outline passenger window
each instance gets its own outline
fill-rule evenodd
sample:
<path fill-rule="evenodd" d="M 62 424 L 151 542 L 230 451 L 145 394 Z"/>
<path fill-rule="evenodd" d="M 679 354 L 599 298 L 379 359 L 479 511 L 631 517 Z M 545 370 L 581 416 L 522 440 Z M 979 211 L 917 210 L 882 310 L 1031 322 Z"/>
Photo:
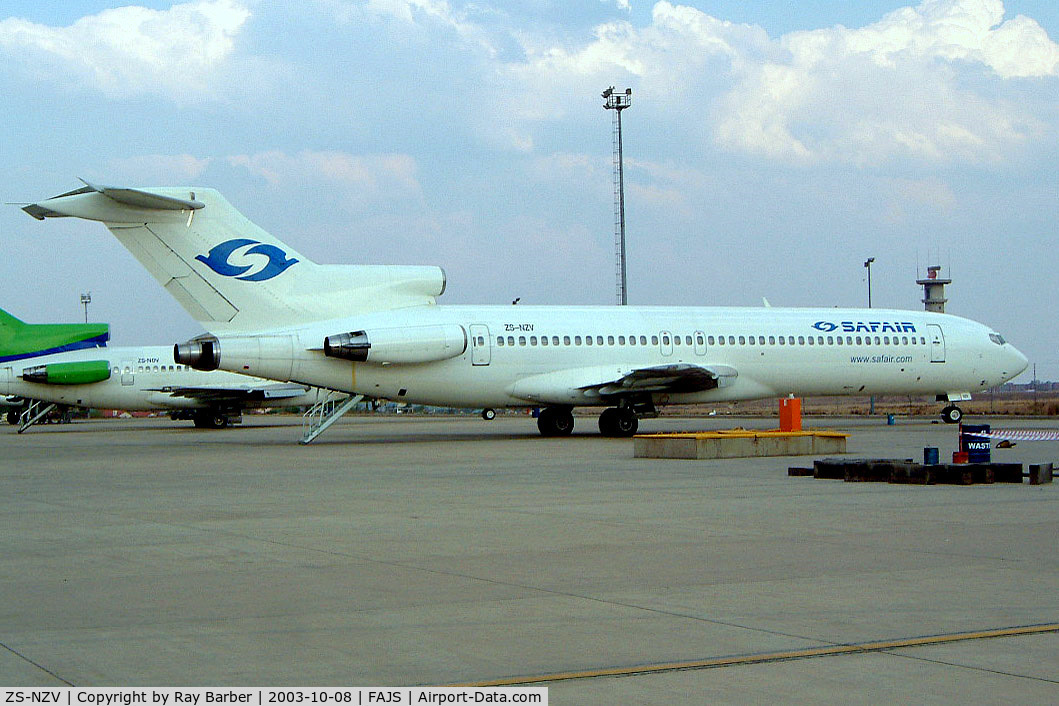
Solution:
<path fill-rule="evenodd" d="M 781 336 L 779 337 L 778 338 L 778 344 L 782 346 L 785 345 L 785 337 Z"/>
<path fill-rule="evenodd" d="M 700 346 L 704 344 L 703 335 L 699 334 L 696 334 L 696 344 Z"/>
<path fill-rule="evenodd" d="M 663 335 L 662 340 L 662 344 L 667 346 L 670 345 L 670 339 L 668 335 Z"/>
<path fill-rule="evenodd" d="M 828 336 L 827 339 L 827 345 L 833 345 L 834 343 L 834 339 L 832 336 Z"/>
<path fill-rule="evenodd" d="M 549 345 L 549 338 L 546 336 L 542 336 L 540 340 L 541 346 L 545 346 Z"/>
<path fill-rule="evenodd" d="M 510 336 L 507 337 L 507 342 L 508 346 L 514 346 L 515 342 L 514 337 Z"/>
<path fill-rule="evenodd" d="M 603 344 L 603 337 L 601 336 L 597 336 L 596 339 L 596 344 L 602 346 Z"/>
<path fill-rule="evenodd" d="M 776 341 L 774 336 L 770 336 L 769 335 L 768 340 L 769 345 L 775 345 Z"/>
<path fill-rule="evenodd" d="M 593 337 L 591 336 L 587 336 L 586 335 L 585 340 L 586 345 L 593 345 Z"/>
<path fill-rule="evenodd" d="M 739 335 L 738 340 L 739 345 L 745 345 L 745 336 L 740 336 Z"/>
<path fill-rule="evenodd" d="M 571 345 L 571 340 L 570 336 L 564 336 L 563 339 L 563 344 L 567 346 Z"/>
<path fill-rule="evenodd" d="M 719 338 L 718 336 L 718 345 L 722 345 L 721 346 L 725 345 L 725 338 L 724 336 L 720 336 Z"/>
<path fill-rule="evenodd" d="M 885 345 L 889 345 L 890 341 L 888 336 L 884 336 L 883 339 L 883 344 Z"/>
<path fill-rule="evenodd" d="M 902 344 L 904 345 L 908 345 L 908 338 L 907 336 L 903 336 L 902 339 Z"/>
<path fill-rule="evenodd" d="M 651 338 L 651 344 L 657 346 L 658 344 L 658 336 L 656 335 L 652 335 Z"/>
<path fill-rule="evenodd" d="M 582 345 L 582 341 L 580 336 L 575 336 L 574 339 L 575 345 L 579 346 Z"/>
<path fill-rule="evenodd" d="M 809 336 L 807 341 L 809 345 L 814 345 L 814 338 L 811 336 Z"/>
<path fill-rule="evenodd" d="M 804 337 L 802 336 L 798 336 L 798 344 L 800 345 L 804 345 L 805 343 Z"/>
<path fill-rule="evenodd" d="M 555 346 L 559 346 L 560 344 L 559 337 L 557 336 L 552 336 L 552 345 Z"/>
<path fill-rule="evenodd" d="M 879 336 L 875 336 L 874 339 L 875 345 L 880 345 L 880 338 Z"/>
<path fill-rule="evenodd" d="M 736 341 L 735 337 L 734 336 L 730 336 L 729 335 L 728 340 L 729 345 L 735 345 Z"/>
<path fill-rule="evenodd" d="M 504 346 L 504 338 L 502 337 L 498 337 L 497 340 L 497 344 L 500 348 Z"/>
<path fill-rule="evenodd" d="M 646 346 L 647 344 L 647 337 L 643 335 L 642 334 L 639 338 L 639 342 L 641 346 Z"/>
<path fill-rule="evenodd" d="M 713 346 L 711 345 L 715 345 L 715 339 L 712 335 L 708 337 L 708 345 Z"/>
<path fill-rule="evenodd" d="M 795 345 L 795 337 L 793 336 L 789 336 L 788 339 L 788 345 Z"/>
<path fill-rule="evenodd" d="M 119 373 L 119 369 L 118 367 L 114 367 L 112 370 L 112 374 L 117 374 Z"/>
<path fill-rule="evenodd" d="M 857 335 L 856 340 L 857 345 L 860 345 L 862 342 L 862 340 L 860 336 L 858 336 Z"/>
<path fill-rule="evenodd" d="M 608 336 L 607 341 L 608 345 L 614 346 L 615 342 L 614 336 L 610 335 L 612 336 Z"/>
<path fill-rule="evenodd" d="M 519 345 L 524 347 L 527 343 L 526 337 L 524 336 L 519 336 L 518 341 Z"/>

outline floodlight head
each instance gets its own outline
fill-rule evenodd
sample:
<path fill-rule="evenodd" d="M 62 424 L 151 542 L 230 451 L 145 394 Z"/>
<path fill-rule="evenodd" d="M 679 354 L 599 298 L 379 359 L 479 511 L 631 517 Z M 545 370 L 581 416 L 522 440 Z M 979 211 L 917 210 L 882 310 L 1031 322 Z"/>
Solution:
<path fill-rule="evenodd" d="M 612 85 L 603 91 L 602 96 L 604 98 L 608 98 L 613 94 L 614 88 Z"/>

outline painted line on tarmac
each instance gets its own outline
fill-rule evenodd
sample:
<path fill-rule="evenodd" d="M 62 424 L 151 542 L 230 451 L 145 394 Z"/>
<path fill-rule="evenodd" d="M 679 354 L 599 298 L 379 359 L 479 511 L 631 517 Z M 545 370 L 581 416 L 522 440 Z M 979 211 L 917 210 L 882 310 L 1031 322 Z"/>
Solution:
<path fill-rule="evenodd" d="M 1059 623 L 1018 626 L 971 632 L 942 634 L 910 638 L 829 646 L 786 651 L 730 656 L 687 661 L 565 672 L 490 680 L 454 685 L 466 687 L 510 686 L 573 680 L 725 667 L 849 654 L 857 654 L 974 640 L 1059 632 Z"/>

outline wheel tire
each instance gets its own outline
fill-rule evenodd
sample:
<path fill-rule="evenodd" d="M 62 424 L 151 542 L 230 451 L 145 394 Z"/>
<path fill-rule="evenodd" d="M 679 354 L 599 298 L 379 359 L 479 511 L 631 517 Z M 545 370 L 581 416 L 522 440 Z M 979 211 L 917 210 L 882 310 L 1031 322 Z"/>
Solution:
<path fill-rule="evenodd" d="M 7 423 L 11 425 L 16 425 L 19 423 L 20 411 L 18 410 L 11 410 L 7 412 L 6 417 Z"/>
<path fill-rule="evenodd" d="M 487 408 L 482 410 L 481 415 L 484 420 L 489 421 L 495 419 L 496 415 L 496 411 L 491 408 Z"/>
<path fill-rule="evenodd" d="M 574 422 L 572 414 L 569 409 L 549 407 L 541 410 L 538 416 L 538 428 L 542 436 L 549 437 L 566 436 L 570 435 L 573 429 Z"/>
<path fill-rule="evenodd" d="M 214 414 L 211 419 L 211 428 L 218 429 L 222 429 L 227 427 L 229 423 L 229 420 L 227 416 L 220 414 Z"/>
<path fill-rule="evenodd" d="M 602 436 L 607 437 L 614 437 L 618 436 L 617 431 L 617 423 L 616 418 L 619 411 L 617 408 L 608 408 L 601 413 L 598 422 L 599 430 Z"/>
<path fill-rule="evenodd" d="M 962 410 L 955 406 L 947 406 L 942 412 L 942 418 L 946 423 L 953 424 L 959 423 L 962 419 L 963 415 Z"/>
<path fill-rule="evenodd" d="M 633 411 L 626 409 L 618 409 L 619 414 L 616 419 L 616 436 L 623 438 L 628 438 L 633 436 L 636 432 L 638 428 L 638 419 Z"/>

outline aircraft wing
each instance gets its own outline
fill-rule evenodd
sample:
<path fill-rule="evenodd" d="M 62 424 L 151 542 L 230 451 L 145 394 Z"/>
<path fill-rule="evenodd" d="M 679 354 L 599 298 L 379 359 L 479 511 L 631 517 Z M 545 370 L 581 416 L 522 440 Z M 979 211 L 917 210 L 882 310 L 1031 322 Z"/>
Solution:
<path fill-rule="evenodd" d="M 678 363 L 665 365 L 635 368 L 612 380 L 597 384 L 582 386 L 582 390 L 596 389 L 601 396 L 610 396 L 628 393 L 694 393 L 726 385 L 737 376 L 736 371 L 728 366 L 718 366 L 706 367 L 688 363 Z"/>
<path fill-rule="evenodd" d="M 720 365 L 705 366 L 688 363 L 676 363 L 653 366 L 637 367 L 601 366 L 563 370 L 522 378 L 508 389 L 514 397 L 540 402 L 579 404 L 598 403 L 600 398 L 619 398 L 625 395 L 693 393 L 733 384 L 738 372 L 730 366 Z"/>
<path fill-rule="evenodd" d="M 150 391 L 166 393 L 176 397 L 182 397 L 207 402 L 252 402 L 266 400 L 274 400 L 298 397 L 304 394 L 310 389 L 306 386 L 292 383 L 273 383 L 275 384 L 239 385 L 168 386 L 150 389 Z"/>

